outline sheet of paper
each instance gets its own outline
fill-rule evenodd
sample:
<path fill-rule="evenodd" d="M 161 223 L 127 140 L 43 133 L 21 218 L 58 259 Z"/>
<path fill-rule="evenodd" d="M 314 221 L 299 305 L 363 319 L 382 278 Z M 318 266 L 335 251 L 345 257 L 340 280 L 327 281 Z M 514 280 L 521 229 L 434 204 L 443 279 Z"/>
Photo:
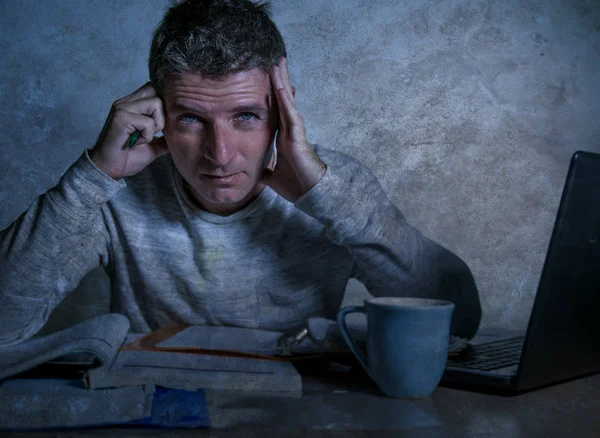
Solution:
<path fill-rule="evenodd" d="M 234 351 L 272 355 L 277 354 L 277 341 L 282 334 L 281 332 L 248 329 L 235 327 L 221 326 L 202 326 L 198 325 L 189 327 L 166 340 L 157 344 L 156 347 L 183 348 L 181 347 Z"/>

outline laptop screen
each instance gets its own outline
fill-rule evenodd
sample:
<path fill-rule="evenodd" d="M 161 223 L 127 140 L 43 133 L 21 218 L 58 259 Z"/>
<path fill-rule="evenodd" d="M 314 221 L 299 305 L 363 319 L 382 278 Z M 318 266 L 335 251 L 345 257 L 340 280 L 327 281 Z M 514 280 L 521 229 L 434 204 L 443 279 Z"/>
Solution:
<path fill-rule="evenodd" d="M 532 312 L 520 365 L 517 384 L 524 389 L 557 381 L 600 370 L 600 154 L 585 152 L 576 152 L 571 161 Z"/>

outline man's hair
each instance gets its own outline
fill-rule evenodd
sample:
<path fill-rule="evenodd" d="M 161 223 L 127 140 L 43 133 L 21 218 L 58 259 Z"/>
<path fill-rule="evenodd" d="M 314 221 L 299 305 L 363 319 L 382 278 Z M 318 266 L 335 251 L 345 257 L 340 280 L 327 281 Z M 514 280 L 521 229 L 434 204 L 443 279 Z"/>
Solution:
<path fill-rule="evenodd" d="M 204 78 L 221 79 L 230 74 L 257 68 L 267 72 L 286 54 L 285 44 L 279 30 L 270 18 L 270 5 L 268 1 L 258 2 L 247 0 L 172 0 L 162 20 L 154 31 L 148 62 L 150 79 L 159 97 L 163 97 L 164 79 L 170 75 L 179 76 L 185 73 L 201 74 Z"/>

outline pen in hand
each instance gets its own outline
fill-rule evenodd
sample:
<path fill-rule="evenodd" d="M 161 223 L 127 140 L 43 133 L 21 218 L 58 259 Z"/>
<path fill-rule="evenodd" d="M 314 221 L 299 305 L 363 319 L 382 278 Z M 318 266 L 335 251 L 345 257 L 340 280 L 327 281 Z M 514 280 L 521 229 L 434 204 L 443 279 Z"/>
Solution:
<path fill-rule="evenodd" d="M 130 147 L 131 148 L 137 141 L 141 135 L 141 133 L 140 131 L 136 131 L 130 135 L 128 142 L 128 147 Z"/>

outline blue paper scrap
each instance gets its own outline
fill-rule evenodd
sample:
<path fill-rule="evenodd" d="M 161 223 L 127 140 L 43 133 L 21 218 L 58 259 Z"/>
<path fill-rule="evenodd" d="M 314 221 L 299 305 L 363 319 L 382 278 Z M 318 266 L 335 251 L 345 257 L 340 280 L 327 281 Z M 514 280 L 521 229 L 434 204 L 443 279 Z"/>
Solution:
<path fill-rule="evenodd" d="M 146 418 L 131 421 L 123 424 L 130 425 L 137 425 L 152 426 L 172 428 L 183 428 L 187 427 L 191 428 L 210 427 L 210 421 L 205 392 L 201 389 L 190 391 L 178 389 L 174 389 L 157 386 L 154 393 L 151 416 Z"/>

